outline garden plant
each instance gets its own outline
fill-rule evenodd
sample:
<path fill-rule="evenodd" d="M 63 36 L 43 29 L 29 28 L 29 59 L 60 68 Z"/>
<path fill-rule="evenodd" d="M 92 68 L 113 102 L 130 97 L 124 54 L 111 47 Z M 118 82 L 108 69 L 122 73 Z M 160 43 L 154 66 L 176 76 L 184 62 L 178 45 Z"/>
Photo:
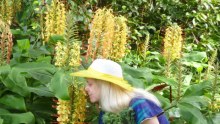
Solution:
<path fill-rule="evenodd" d="M 220 120 L 220 77 L 219 73 L 220 47 L 220 0 L 0 0 L 0 124 L 94 124 L 98 124 L 99 105 L 92 104 L 87 100 L 87 96 L 84 90 L 85 80 L 81 78 L 69 75 L 76 71 L 87 68 L 95 58 L 105 58 L 113 60 L 119 63 L 123 68 L 124 72 L 124 76 L 133 87 L 143 88 L 151 92 L 158 97 L 162 105 L 162 107 L 171 124 L 219 124 Z M 107 113 L 104 118 L 107 124 L 119 123 L 134 124 L 133 120 L 126 114 L 132 114 L 129 109 L 118 114 Z"/>

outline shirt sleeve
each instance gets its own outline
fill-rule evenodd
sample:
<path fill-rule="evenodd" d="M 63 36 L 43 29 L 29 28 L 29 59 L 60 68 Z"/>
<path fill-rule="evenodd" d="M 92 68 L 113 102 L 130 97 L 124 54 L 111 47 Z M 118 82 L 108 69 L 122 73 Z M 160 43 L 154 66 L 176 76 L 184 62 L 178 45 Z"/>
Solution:
<path fill-rule="evenodd" d="M 147 99 L 143 98 L 135 98 L 133 99 L 132 99 L 130 103 L 130 107 L 132 108 L 135 113 L 135 120 L 137 124 L 139 124 L 146 119 L 149 119 L 155 116 L 156 116 L 162 112 L 163 112 L 163 111 L 160 106 L 159 106 L 153 102 Z"/>
<path fill-rule="evenodd" d="M 104 112 L 102 111 L 100 111 L 99 116 L 99 121 L 98 119 L 99 124 L 105 124 L 103 122 L 103 118 Z"/>

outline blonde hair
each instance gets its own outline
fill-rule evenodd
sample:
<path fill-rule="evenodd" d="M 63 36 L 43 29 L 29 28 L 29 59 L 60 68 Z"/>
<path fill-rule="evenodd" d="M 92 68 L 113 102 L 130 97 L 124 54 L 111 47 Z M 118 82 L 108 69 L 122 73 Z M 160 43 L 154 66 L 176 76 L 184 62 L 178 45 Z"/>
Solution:
<path fill-rule="evenodd" d="M 135 97 L 143 97 L 154 102 L 155 103 L 160 106 L 160 102 L 159 101 L 154 95 L 149 92 L 142 89 L 133 88 L 135 89 L 133 91 L 129 91 L 111 83 L 106 81 L 100 80 L 95 81 L 97 82 L 100 88 L 100 98 L 101 96 L 99 103 L 102 110 L 109 112 L 118 113 L 122 110 L 129 107 L 129 104 L 131 100 Z"/>

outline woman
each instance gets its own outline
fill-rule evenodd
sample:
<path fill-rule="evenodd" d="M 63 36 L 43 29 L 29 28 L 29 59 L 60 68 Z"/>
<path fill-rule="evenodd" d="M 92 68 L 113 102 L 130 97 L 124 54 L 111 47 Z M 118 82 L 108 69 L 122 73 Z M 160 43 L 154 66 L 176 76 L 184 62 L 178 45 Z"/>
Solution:
<path fill-rule="evenodd" d="M 132 87 L 127 81 L 123 79 L 123 74 L 121 66 L 117 63 L 110 60 L 104 59 L 96 59 L 90 66 L 87 70 L 80 71 L 78 72 L 72 73 L 72 77 L 73 76 L 83 77 L 87 79 L 87 84 L 85 88 L 86 91 L 89 96 L 91 102 L 94 103 L 98 102 L 103 112 L 107 112 L 118 113 L 127 108 L 131 108 L 134 112 L 135 120 L 136 124 L 169 124 L 167 119 L 163 113 L 163 111 L 160 106 L 160 103 L 156 97 L 150 93 L 142 89 L 137 89 Z M 102 124 L 102 118 L 103 114 L 101 112 L 100 117 L 100 124 Z"/>

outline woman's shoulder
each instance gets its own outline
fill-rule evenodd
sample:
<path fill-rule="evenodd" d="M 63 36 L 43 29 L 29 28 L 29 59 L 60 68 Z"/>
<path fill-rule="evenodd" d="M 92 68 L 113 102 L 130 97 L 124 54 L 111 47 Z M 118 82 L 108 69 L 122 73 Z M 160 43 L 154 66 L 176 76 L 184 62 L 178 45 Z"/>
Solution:
<path fill-rule="evenodd" d="M 136 106 L 146 104 L 152 106 L 156 106 L 161 107 L 154 102 L 146 98 L 141 96 L 137 96 L 137 97 L 132 98 L 129 104 L 130 107 L 135 108 Z"/>
<path fill-rule="evenodd" d="M 146 98 L 142 97 L 137 97 L 133 98 L 130 102 L 129 107 L 130 105 L 130 109 L 131 107 L 135 113 L 135 119 L 137 123 L 138 124 L 140 124 L 143 120 L 148 119 L 149 119 L 156 116 L 156 117 L 162 113 L 163 113 L 163 109 L 158 105 L 152 101 Z M 168 124 L 168 120 L 166 118 L 164 114 L 161 115 L 163 116 L 158 117 L 159 122 L 162 124 Z"/>

